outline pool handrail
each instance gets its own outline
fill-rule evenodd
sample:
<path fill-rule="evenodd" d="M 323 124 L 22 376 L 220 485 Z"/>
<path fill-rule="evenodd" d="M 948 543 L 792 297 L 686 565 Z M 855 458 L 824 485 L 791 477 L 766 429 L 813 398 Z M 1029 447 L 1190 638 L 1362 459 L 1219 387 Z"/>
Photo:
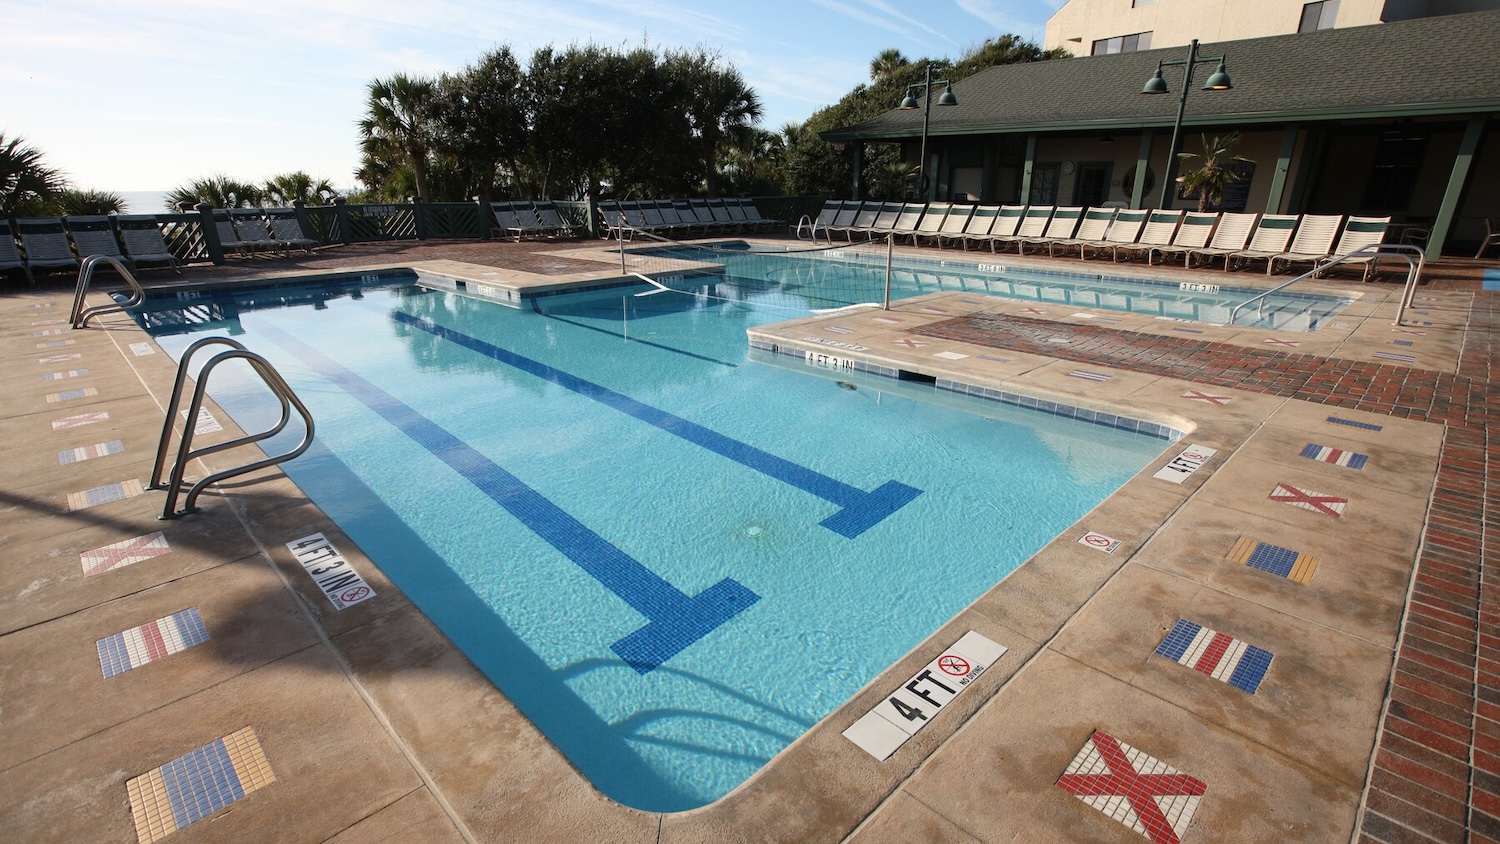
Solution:
<path fill-rule="evenodd" d="M 1410 305 L 1414 296 L 1416 283 L 1425 267 L 1425 250 L 1413 244 L 1400 244 L 1383 243 L 1364 246 L 1345 254 L 1323 262 L 1312 269 L 1281 284 L 1260 293 L 1235 306 L 1227 323 L 1233 326 L 1239 310 L 1254 302 L 1260 302 L 1259 314 L 1263 314 L 1264 300 L 1269 296 L 1305 279 L 1319 275 L 1332 266 L 1368 254 L 1386 255 L 1404 260 L 1408 265 L 1407 279 L 1404 286 L 1403 298 L 1393 325 L 1404 326 L 1404 312 Z M 1416 252 L 1416 260 L 1412 259 L 1408 252 Z"/>
<path fill-rule="evenodd" d="M 76 283 L 74 300 L 70 314 L 70 323 L 72 328 L 85 328 L 90 318 L 105 314 L 123 311 L 136 307 L 144 301 L 145 294 L 139 283 L 122 260 L 107 255 L 92 255 L 83 259 L 80 266 L 78 279 Z M 121 274 L 132 289 L 131 295 L 125 302 L 116 302 L 90 307 L 84 306 L 89 285 L 92 281 L 95 269 L 101 263 L 107 263 Z"/>
<path fill-rule="evenodd" d="M 196 498 L 209 485 L 233 477 L 290 460 L 302 454 L 311 446 L 315 433 L 315 424 L 310 412 L 270 362 L 230 338 L 210 337 L 195 342 L 182 353 L 171 402 L 166 409 L 163 430 L 153 471 L 151 489 L 163 488 L 159 482 L 179 401 L 193 353 L 205 346 L 217 344 L 232 347 L 209 358 L 200 371 L 186 417 L 176 459 L 165 487 L 167 494 L 160 520 L 169 520 L 196 512 Z M 260 433 L 247 435 L 196 449 L 192 445 L 210 374 L 221 362 L 234 359 L 245 360 L 277 398 L 282 409 L 277 424 Z M 302 440 L 291 450 L 232 468 L 208 474 L 190 486 L 180 511 L 175 507 L 184 482 L 183 475 L 189 461 L 236 447 L 261 441 L 279 434 L 288 424 L 293 407 L 303 419 L 305 430 Z"/>

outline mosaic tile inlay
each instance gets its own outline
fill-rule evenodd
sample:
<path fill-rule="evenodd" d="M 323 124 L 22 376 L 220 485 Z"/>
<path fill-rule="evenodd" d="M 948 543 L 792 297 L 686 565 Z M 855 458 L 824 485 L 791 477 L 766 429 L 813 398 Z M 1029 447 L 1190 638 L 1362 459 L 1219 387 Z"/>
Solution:
<path fill-rule="evenodd" d="M 49 394 L 45 397 L 47 403 L 60 403 L 98 395 L 98 389 L 93 387 L 87 387 L 87 388 L 65 391 Z"/>
<path fill-rule="evenodd" d="M 67 500 L 68 511 L 75 511 L 144 494 L 144 487 L 138 479 L 131 479 L 126 481 L 113 483 L 83 491 L 69 494 Z"/>
<path fill-rule="evenodd" d="M 1158 844 L 1179 844 L 1206 790 L 1206 784 L 1100 731 L 1095 731 L 1057 781 L 1057 785 L 1083 802 Z"/>
<path fill-rule="evenodd" d="M 1325 420 L 1330 423 L 1366 430 L 1375 431 L 1379 431 L 1383 430 L 1383 426 L 1377 424 L 1355 421 L 1334 416 L 1330 416 Z"/>
<path fill-rule="evenodd" d="M 1273 658 L 1272 653 L 1237 639 L 1186 620 L 1179 619 L 1156 649 L 1155 653 L 1248 693 L 1255 694 Z"/>
<path fill-rule="evenodd" d="M 1226 558 L 1233 563 L 1241 564 L 1303 584 L 1309 583 L 1319 564 L 1319 558 L 1289 549 L 1241 536 Z"/>
<path fill-rule="evenodd" d="M 1368 455 L 1310 443 L 1299 453 L 1303 457 L 1363 471 L 1369 460 Z"/>
<path fill-rule="evenodd" d="M 54 431 L 64 430 L 105 421 L 110 418 L 108 411 L 98 411 L 61 418 L 52 421 L 51 426 Z"/>
<path fill-rule="evenodd" d="M 57 452 L 59 465 L 66 465 L 86 460 L 121 453 L 125 450 L 122 440 L 114 440 L 107 442 L 95 444 Z"/>
<path fill-rule="evenodd" d="M 79 556 L 84 576 L 92 576 L 168 553 L 171 549 L 162 531 L 157 531 L 152 533 L 114 543 L 84 552 Z"/>
<path fill-rule="evenodd" d="M 1286 483 L 1277 483 L 1269 496 L 1270 500 L 1285 503 L 1314 512 L 1337 517 L 1341 516 L 1349 499 L 1304 489 Z"/>
<path fill-rule="evenodd" d="M 209 640 L 209 635 L 196 606 L 137 626 L 96 641 L 103 678 L 108 679 L 132 669 L 163 658 Z"/>
<path fill-rule="evenodd" d="M 252 728 L 245 728 L 198 748 L 126 783 L 131 810 L 140 844 L 152 844 L 275 781 L 275 776 Z"/>

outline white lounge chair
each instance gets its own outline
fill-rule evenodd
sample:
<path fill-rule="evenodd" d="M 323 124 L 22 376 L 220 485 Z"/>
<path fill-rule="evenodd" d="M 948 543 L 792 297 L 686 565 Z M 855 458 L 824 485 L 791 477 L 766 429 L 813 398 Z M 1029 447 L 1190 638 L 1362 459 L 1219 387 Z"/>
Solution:
<path fill-rule="evenodd" d="M 1080 260 L 1086 259 L 1089 248 L 1097 252 L 1110 251 L 1113 258 L 1118 249 L 1132 246 L 1138 241 L 1150 213 L 1143 209 L 1124 209 L 1118 211 L 1103 237 L 1095 241 L 1078 243 Z"/>
<path fill-rule="evenodd" d="M 1026 205 L 1001 205 L 991 220 L 989 226 L 980 231 L 973 226 L 967 228 L 963 243 L 966 252 L 969 243 L 993 243 L 994 239 L 1011 235 L 1015 233 L 1026 211 Z"/>
<path fill-rule="evenodd" d="M 1118 245 L 1112 249 L 1112 257 L 1117 262 L 1121 253 L 1149 253 L 1152 248 L 1170 244 L 1184 213 L 1182 210 L 1156 210 L 1151 212 L 1139 237 L 1134 243 Z"/>
<path fill-rule="evenodd" d="M 843 210 L 844 200 L 832 200 L 824 203 L 815 217 L 803 215 L 792 229 L 792 233 L 799 239 L 804 239 L 804 232 L 807 238 L 816 242 L 818 229 L 827 230 L 833 223 L 839 211 Z"/>
<path fill-rule="evenodd" d="M 1152 264 L 1155 254 L 1185 254 L 1192 250 L 1205 247 L 1220 218 L 1220 214 L 1216 212 L 1187 212 L 1184 217 L 1170 244 L 1153 246 L 1147 251 L 1148 265 Z"/>
<path fill-rule="evenodd" d="M 1056 206 L 1030 206 L 1025 208 L 1018 225 L 1012 233 L 1004 234 L 997 234 L 993 227 L 989 240 L 993 252 L 998 252 L 1000 244 L 1018 243 L 1023 239 L 1040 237 L 1045 231 Z"/>
<path fill-rule="evenodd" d="M 1184 267 L 1194 266 L 1195 259 L 1202 258 L 1211 264 L 1214 259 L 1245 249 L 1258 216 L 1256 213 L 1242 213 L 1231 212 L 1222 214 L 1212 238 L 1206 246 L 1188 250 L 1184 257 Z"/>
<path fill-rule="evenodd" d="M 1071 248 L 1077 246 L 1081 254 L 1083 245 L 1099 241 L 1104 237 L 1116 215 L 1116 208 L 1089 208 L 1072 237 L 1053 241 L 1048 244 L 1049 255 L 1056 256 L 1058 247 Z"/>
<path fill-rule="evenodd" d="M 929 236 L 932 242 L 941 248 L 944 239 L 952 240 L 961 237 L 976 210 L 976 206 L 969 204 L 950 204 L 937 231 Z"/>
<path fill-rule="evenodd" d="M 1344 225 L 1343 232 L 1329 257 L 1315 262 L 1316 276 L 1334 266 L 1337 259 L 1382 243 L 1389 227 L 1391 216 L 1381 217 L 1349 217 Z M 1336 265 L 1362 264 L 1362 281 L 1367 282 L 1371 274 L 1377 269 L 1379 254 L 1373 250 L 1341 261 Z"/>
<path fill-rule="evenodd" d="M 1288 268 L 1297 263 L 1310 263 L 1315 265 L 1332 254 L 1333 243 L 1343 219 L 1343 215 L 1303 215 L 1291 244 L 1286 251 L 1269 257 L 1267 264 L 1267 275 L 1275 274 L 1279 263 Z"/>
<path fill-rule="evenodd" d="M 1243 261 L 1268 260 L 1273 256 L 1284 252 L 1291 240 L 1299 219 L 1298 215 L 1263 215 L 1259 221 L 1248 245 L 1245 249 L 1225 254 L 1225 268 L 1226 273 L 1235 263 Z"/>

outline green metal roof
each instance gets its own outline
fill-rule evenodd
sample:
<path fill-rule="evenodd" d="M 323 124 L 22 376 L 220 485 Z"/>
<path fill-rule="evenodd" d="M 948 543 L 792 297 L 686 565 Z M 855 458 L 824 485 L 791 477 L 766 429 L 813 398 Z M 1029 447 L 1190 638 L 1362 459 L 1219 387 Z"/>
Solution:
<path fill-rule="evenodd" d="M 1500 62 L 1494 53 L 1500 41 L 1500 12 L 1480 12 L 1391 23 L 1200 45 L 1200 56 L 1225 56 L 1235 88 L 1224 91 L 1199 91 L 1215 65 L 1198 63 L 1186 110 L 1185 126 L 1500 112 Z M 931 108 L 929 136 L 1117 128 L 1171 127 L 1180 98 L 1183 67 L 1163 69 L 1172 93 L 1148 96 L 1140 91 L 1161 60 L 1185 60 L 1187 45 L 1155 50 L 992 67 L 954 84 L 958 106 Z M 828 141 L 891 140 L 921 135 L 922 110 L 893 110 L 867 122 L 820 133 Z"/>

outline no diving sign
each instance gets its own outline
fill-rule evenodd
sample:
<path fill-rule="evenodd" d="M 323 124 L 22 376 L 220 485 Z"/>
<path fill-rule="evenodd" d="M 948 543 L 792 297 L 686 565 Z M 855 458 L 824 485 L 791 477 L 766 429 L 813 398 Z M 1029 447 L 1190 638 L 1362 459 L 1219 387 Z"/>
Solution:
<path fill-rule="evenodd" d="M 873 709 L 844 731 L 843 735 L 882 762 L 888 758 L 907 740 L 925 726 L 1006 652 L 1006 648 L 971 630 L 905 683 L 891 693 Z"/>
<path fill-rule="evenodd" d="M 1180 485 L 1218 452 L 1215 448 L 1194 444 L 1188 446 L 1185 450 L 1155 473 L 1152 477 Z"/>

